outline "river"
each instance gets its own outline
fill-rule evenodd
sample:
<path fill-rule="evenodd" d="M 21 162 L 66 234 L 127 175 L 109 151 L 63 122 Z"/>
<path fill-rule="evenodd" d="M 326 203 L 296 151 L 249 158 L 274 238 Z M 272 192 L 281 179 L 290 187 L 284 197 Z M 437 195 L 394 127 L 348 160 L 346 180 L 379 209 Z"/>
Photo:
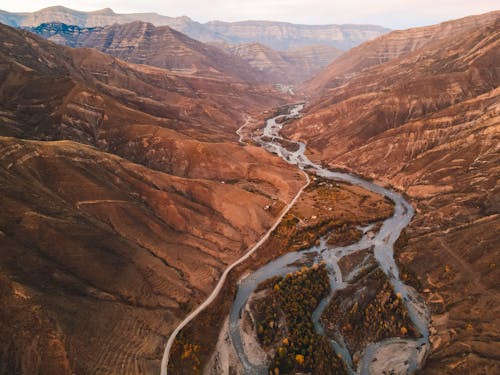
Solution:
<path fill-rule="evenodd" d="M 264 148 L 303 170 L 331 180 L 350 183 L 384 196 L 394 203 L 394 215 L 387 218 L 375 236 L 369 235 L 371 226 L 360 228 L 364 234 L 360 241 L 352 245 L 341 247 L 328 246 L 325 238 L 321 239 L 320 244 L 309 249 L 288 253 L 268 263 L 247 276 L 239 282 L 237 294 L 230 312 L 229 323 L 230 337 L 245 373 L 263 375 L 268 373 L 267 366 L 261 366 L 251 363 L 245 352 L 240 331 L 242 311 L 249 297 L 261 282 L 275 276 L 283 276 L 300 268 L 292 263 L 302 259 L 305 254 L 314 254 L 314 263 L 325 261 L 328 272 L 332 291 L 329 296 L 322 300 L 312 316 L 317 334 L 325 335 L 320 322 L 321 315 L 336 291 L 346 287 L 351 275 L 342 275 L 337 262 L 343 257 L 361 250 L 371 249 L 380 268 L 388 277 L 396 293 L 400 293 L 409 315 L 421 337 L 417 339 L 403 338 L 390 338 L 371 344 L 364 350 L 357 368 L 353 368 L 352 358 L 341 336 L 329 340 L 337 354 L 341 354 L 350 374 L 378 374 L 392 369 L 396 374 L 412 373 L 421 367 L 429 350 L 429 336 L 428 327 L 430 314 L 422 299 L 412 287 L 404 284 L 399 275 L 399 270 L 394 259 L 394 244 L 405 227 L 409 224 L 414 213 L 412 206 L 398 193 L 375 184 L 352 174 L 331 171 L 313 162 L 305 155 L 306 145 L 302 142 L 291 141 L 281 137 L 279 133 L 283 126 L 280 120 L 298 118 L 305 104 L 296 104 L 288 107 L 285 114 L 281 114 L 267 120 L 262 135 L 251 138 Z M 284 142 L 294 144 L 296 151 L 291 151 L 283 146 Z M 363 267 L 359 264 L 358 271 Z"/>

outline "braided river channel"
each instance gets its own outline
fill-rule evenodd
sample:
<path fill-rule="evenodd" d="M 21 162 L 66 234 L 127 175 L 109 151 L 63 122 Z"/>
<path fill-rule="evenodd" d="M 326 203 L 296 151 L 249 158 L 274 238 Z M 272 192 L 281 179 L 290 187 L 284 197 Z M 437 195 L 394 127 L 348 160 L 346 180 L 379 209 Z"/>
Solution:
<path fill-rule="evenodd" d="M 393 337 L 369 344 L 364 350 L 356 367 L 353 364 L 352 356 L 339 333 L 329 340 L 336 353 L 342 357 L 350 374 L 379 374 L 383 373 L 408 374 L 413 373 L 422 366 L 430 347 L 428 327 L 430 316 L 429 312 L 416 290 L 402 281 L 394 257 L 394 244 L 405 227 L 409 224 L 414 213 L 412 206 L 398 193 L 375 184 L 352 174 L 331 171 L 313 162 L 305 155 L 306 147 L 305 143 L 292 141 L 281 137 L 279 133 L 287 120 L 299 117 L 304 104 L 296 104 L 288 107 L 284 113 L 267 120 L 261 136 L 253 136 L 252 140 L 270 152 L 275 153 L 286 161 L 309 173 L 334 181 L 350 183 L 386 197 L 394 203 L 394 214 L 384 221 L 379 231 L 374 236 L 371 231 L 372 225 L 358 228 L 363 231 L 363 237 L 356 243 L 348 246 L 334 247 L 327 245 L 326 236 L 321 239 L 320 243 L 309 249 L 288 253 L 270 262 L 248 275 L 239 282 L 237 294 L 230 312 L 229 323 L 229 335 L 246 374 L 268 374 L 268 367 L 252 363 L 245 352 L 240 327 L 242 323 L 242 312 L 249 298 L 260 283 L 272 277 L 285 275 L 300 269 L 297 263 L 307 254 L 313 258 L 315 263 L 325 262 L 332 293 L 321 301 L 313 315 L 313 322 L 317 334 L 326 335 L 319 318 L 336 292 L 346 287 L 349 283 L 365 266 L 362 261 L 347 275 L 342 275 L 338 262 L 343 257 L 367 249 L 371 249 L 380 269 L 386 274 L 395 292 L 400 295 L 412 322 L 420 335 L 418 339 Z M 294 151 L 283 144 L 292 144 Z"/>

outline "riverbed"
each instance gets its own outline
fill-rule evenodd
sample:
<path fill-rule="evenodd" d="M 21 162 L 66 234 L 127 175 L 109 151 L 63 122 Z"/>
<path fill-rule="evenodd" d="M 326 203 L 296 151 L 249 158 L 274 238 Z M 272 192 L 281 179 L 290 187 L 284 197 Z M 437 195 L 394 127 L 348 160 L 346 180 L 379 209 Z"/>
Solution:
<path fill-rule="evenodd" d="M 386 274 L 392 285 L 395 293 L 400 293 L 411 320 L 420 335 L 419 339 L 399 338 L 395 337 L 372 343 L 364 350 L 357 368 L 353 368 L 352 357 L 341 336 L 330 339 L 333 348 L 343 359 L 349 372 L 353 374 L 379 374 L 385 371 L 392 371 L 396 374 L 412 373 L 422 366 L 430 347 L 428 327 L 430 314 L 422 299 L 412 287 L 407 285 L 400 279 L 399 270 L 394 258 L 394 244 L 405 227 L 409 224 L 414 213 L 412 206 L 398 193 L 351 174 L 331 171 L 313 162 L 305 155 L 306 145 L 302 142 L 297 142 L 282 138 L 279 133 L 288 119 L 298 118 L 305 104 L 295 104 L 286 108 L 285 112 L 267 120 L 261 135 L 253 136 L 252 140 L 267 150 L 281 157 L 286 161 L 309 173 L 331 180 L 353 184 L 386 197 L 394 203 L 394 214 L 386 219 L 375 236 L 370 233 L 371 226 L 358 228 L 363 231 L 363 237 L 356 243 L 348 246 L 338 247 L 329 246 L 325 238 L 321 239 L 319 244 L 308 249 L 296 252 L 290 252 L 270 262 L 248 275 L 239 282 L 237 293 L 230 312 L 229 321 L 229 334 L 234 348 L 246 374 L 268 374 L 267 366 L 254 364 L 249 360 L 244 348 L 241 331 L 242 312 L 250 296 L 260 283 L 272 277 L 285 275 L 300 268 L 296 265 L 305 255 L 314 256 L 314 263 L 326 262 L 332 293 L 322 300 L 313 315 L 313 322 L 317 333 L 324 335 L 324 330 L 320 322 L 320 317 L 332 298 L 335 292 L 346 287 L 352 275 L 342 275 L 338 262 L 343 257 L 362 250 L 371 249 L 380 269 Z M 352 272 L 362 271 L 361 265 Z M 284 145 L 294 144 L 295 147 L 284 147 Z"/>

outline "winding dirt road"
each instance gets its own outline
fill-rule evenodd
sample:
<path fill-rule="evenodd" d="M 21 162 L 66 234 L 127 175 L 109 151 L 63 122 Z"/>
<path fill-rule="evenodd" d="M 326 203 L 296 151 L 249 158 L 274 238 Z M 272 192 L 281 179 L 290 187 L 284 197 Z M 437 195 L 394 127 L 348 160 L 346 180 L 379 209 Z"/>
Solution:
<path fill-rule="evenodd" d="M 296 202 L 304 190 L 310 183 L 310 179 L 307 173 L 302 172 L 306 179 L 306 184 L 303 185 L 289 204 L 284 209 L 273 225 L 258 242 L 253 245 L 243 256 L 227 267 L 221 278 L 208 298 L 185 318 L 176 328 L 170 336 L 165 347 L 161 365 L 161 375 L 167 375 L 170 351 L 175 339 L 179 332 L 201 312 L 213 302 L 220 292 L 230 271 L 250 257 L 269 237 L 273 231 L 274 231 L 291 208 Z"/>

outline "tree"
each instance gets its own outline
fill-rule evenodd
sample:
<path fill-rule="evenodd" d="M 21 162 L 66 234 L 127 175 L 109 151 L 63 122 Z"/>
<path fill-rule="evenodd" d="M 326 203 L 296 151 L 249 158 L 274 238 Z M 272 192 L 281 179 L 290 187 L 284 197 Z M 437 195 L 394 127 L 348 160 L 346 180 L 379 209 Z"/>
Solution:
<path fill-rule="evenodd" d="M 295 361 L 300 365 L 302 365 L 304 362 L 304 356 L 301 354 L 297 354 L 295 357 Z"/>

